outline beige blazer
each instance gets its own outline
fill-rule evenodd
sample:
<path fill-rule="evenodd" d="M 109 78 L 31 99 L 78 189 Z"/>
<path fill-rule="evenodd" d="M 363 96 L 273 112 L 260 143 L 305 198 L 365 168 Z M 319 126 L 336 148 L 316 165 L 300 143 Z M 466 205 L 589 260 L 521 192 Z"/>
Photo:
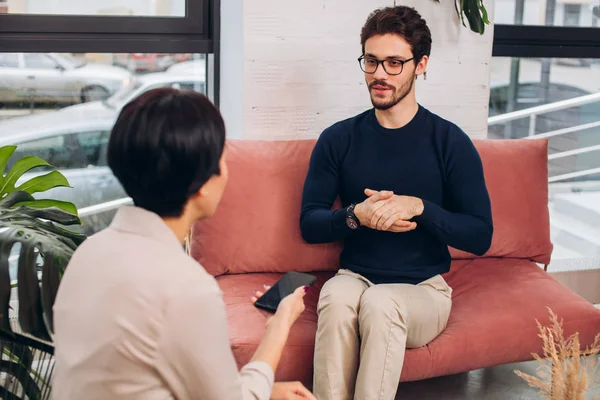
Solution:
<path fill-rule="evenodd" d="M 55 340 L 55 368 L 53 382 L 53 398 L 59 400 L 127 399 L 152 400 L 176 399 L 181 400 L 204 399 L 269 399 L 275 374 L 265 362 L 251 362 L 239 371 L 230 348 L 225 306 L 217 282 L 194 260 L 186 255 L 180 242 L 158 215 L 139 208 L 127 206 L 119 210 L 110 227 L 86 240 L 73 255 L 59 288 L 54 308 Z"/>

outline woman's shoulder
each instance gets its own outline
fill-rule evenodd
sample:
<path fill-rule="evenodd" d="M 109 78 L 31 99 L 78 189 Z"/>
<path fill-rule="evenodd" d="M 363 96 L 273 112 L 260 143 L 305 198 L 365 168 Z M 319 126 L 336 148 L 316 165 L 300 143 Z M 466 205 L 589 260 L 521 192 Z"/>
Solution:
<path fill-rule="evenodd" d="M 216 296 L 221 297 L 222 293 L 216 280 L 213 276 L 209 274 L 199 262 L 183 253 L 176 261 L 178 267 L 171 278 L 170 291 L 171 296 L 189 295 L 196 296 Z"/>

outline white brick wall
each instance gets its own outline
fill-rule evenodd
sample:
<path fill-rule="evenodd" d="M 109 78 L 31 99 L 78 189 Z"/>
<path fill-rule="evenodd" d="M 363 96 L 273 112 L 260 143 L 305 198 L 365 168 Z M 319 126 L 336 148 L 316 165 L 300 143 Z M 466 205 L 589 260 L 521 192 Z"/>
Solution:
<path fill-rule="evenodd" d="M 381 6 L 393 5 L 394 1 L 368 0 L 255 0 L 243 2 L 243 10 L 238 16 L 242 21 L 228 20 L 227 7 L 235 7 L 239 0 L 223 0 L 223 63 L 221 79 L 241 74 L 240 85 L 221 84 L 222 106 L 231 137 L 242 137 L 248 139 L 292 139 L 317 137 L 323 129 L 337 121 L 351 116 L 371 107 L 363 76 L 356 60 L 361 53 L 359 34 L 369 12 Z M 460 25 L 452 0 L 445 0 L 438 4 L 432 0 L 404 0 L 395 2 L 416 7 L 428 22 L 433 35 L 433 48 L 426 81 L 417 80 L 417 98 L 423 105 L 458 124 L 472 137 L 486 137 L 487 124 L 492 27 L 487 25 L 485 35 L 481 36 Z M 242 43 L 235 44 L 235 30 L 239 30 Z M 494 2 L 486 1 L 487 10 L 493 13 Z M 241 51 L 241 66 L 227 61 L 239 58 Z"/>

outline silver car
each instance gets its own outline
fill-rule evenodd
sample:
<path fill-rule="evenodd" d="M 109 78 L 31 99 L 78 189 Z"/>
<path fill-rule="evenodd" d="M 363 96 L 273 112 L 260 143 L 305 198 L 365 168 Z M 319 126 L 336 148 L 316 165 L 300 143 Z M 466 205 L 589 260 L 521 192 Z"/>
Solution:
<path fill-rule="evenodd" d="M 52 53 L 0 53 L 0 104 L 13 103 L 20 103 L 24 105 L 43 103 L 55 103 L 66 105 L 95 100 L 105 99 L 131 81 L 132 77 L 131 73 L 125 69 L 99 63 L 89 63 L 66 54 Z"/>
<path fill-rule="evenodd" d="M 122 107 L 131 100 L 148 90 L 160 87 L 172 87 L 184 89 L 204 91 L 204 82 L 203 77 L 158 73 L 142 76 L 107 100 L 94 102 L 66 107 L 61 110 L 0 121 L 0 147 L 11 144 L 18 146 L 7 167 L 11 167 L 17 159 L 29 155 L 34 155 L 46 160 L 66 176 L 72 188 L 57 188 L 33 196 L 39 198 L 50 198 L 72 202 L 80 209 L 128 197 L 107 166 L 107 147 L 112 127 Z M 106 211 L 83 219 L 86 234 L 90 234 L 106 227 L 112 219 L 115 211 Z M 25 181 L 44 172 L 39 170 L 24 175 L 21 181 Z"/>

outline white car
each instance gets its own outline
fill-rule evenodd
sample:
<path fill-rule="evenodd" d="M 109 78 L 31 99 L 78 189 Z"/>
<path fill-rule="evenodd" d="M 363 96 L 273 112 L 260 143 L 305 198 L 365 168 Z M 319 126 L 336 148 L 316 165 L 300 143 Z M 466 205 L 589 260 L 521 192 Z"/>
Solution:
<path fill-rule="evenodd" d="M 50 53 L 0 53 L 0 103 L 17 103 L 26 105 L 30 103 L 56 103 L 66 105 L 96 100 L 105 99 L 131 81 L 132 77 L 131 73 L 123 68 L 97 63 L 89 63 L 85 61 L 76 59 L 68 54 Z"/>
<path fill-rule="evenodd" d="M 206 76 L 206 59 L 197 59 L 195 60 L 190 60 L 182 62 L 177 63 L 167 68 L 166 72 L 173 74 L 185 74 L 199 76 Z"/>

